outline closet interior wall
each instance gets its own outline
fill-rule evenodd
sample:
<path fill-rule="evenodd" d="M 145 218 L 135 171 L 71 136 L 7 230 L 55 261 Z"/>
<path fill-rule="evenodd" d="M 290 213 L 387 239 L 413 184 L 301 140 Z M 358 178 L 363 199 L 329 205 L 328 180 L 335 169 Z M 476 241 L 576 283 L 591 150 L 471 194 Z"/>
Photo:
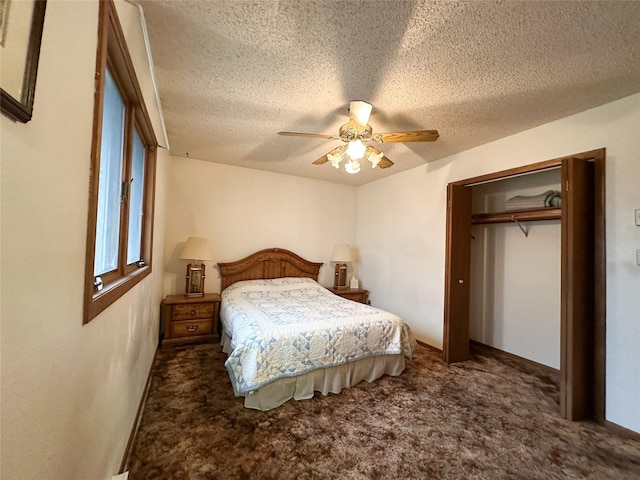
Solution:
<path fill-rule="evenodd" d="M 561 263 L 561 228 L 560 219 L 533 222 L 510 222 L 472 225 L 471 232 L 470 339 L 556 369 L 560 369 Z M 537 195 L 550 190 L 560 191 L 561 175 L 560 167 L 529 174 L 472 186 L 472 214 L 504 212 L 507 199 L 517 195 Z"/>

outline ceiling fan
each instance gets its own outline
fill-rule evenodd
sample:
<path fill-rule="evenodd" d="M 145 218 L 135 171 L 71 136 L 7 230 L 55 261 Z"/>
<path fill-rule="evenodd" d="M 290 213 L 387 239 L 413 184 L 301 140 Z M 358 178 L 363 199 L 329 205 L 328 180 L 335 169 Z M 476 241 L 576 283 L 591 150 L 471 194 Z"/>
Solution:
<path fill-rule="evenodd" d="M 350 118 L 349 122 L 341 126 L 337 136 L 332 135 L 292 132 L 278 132 L 278 135 L 318 138 L 333 140 L 341 140 L 344 144 L 332 150 L 312 163 L 318 166 L 330 161 L 333 167 L 338 168 L 345 155 L 349 156 L 349 160 L 345 165 L 345 170 L 349 173 L 356 173 L 360 171 L 359 159 L 366 158 L 371 162 L 373 168 L 377 167 L 386 168 L 393 166 L 393 162 L 387 158 L 384 154 L 374 147 L 362 144 L 369 141 L 381 143 L 404 142 L 432 142 L 437 140 L 440 134 L 435 130 L 424 130 L 374 134 L 368 122 L 372 109 L 372 105 L 363 101 L 350 101 Z"/>

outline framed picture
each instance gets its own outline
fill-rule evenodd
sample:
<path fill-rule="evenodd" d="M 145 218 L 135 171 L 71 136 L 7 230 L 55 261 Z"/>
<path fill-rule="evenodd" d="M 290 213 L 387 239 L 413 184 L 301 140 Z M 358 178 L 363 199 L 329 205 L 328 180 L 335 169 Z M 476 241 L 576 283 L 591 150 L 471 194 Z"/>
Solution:
<path fill-rule="evenodd" d="M 0 0 L 0 47 L 2 54 L 2 68 L 0 78 L 0 103 L 2 113 L 12 119 L 26 124 L 32 117 L 37 71 L 46 5 L 46 0 Z"/>
<path fill-rule="evenodd" d="M 0 0 L 0 47 L 4 46 L 6 27 L 5 29 L 6 18 L 8 13 L 9 5 L 9 0 Z"/>

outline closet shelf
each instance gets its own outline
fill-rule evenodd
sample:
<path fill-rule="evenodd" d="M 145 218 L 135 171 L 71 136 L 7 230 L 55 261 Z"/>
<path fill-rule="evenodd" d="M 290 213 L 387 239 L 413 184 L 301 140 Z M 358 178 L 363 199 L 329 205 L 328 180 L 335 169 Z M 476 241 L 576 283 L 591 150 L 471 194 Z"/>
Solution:
<path fill-rule="evenodd" d="M 536 221 L 561 219 L 561 208 L 550 208 L 545 208 L 507 211 L 491 213 L 476 214 L 472 215 L 472 225 L 499 223 L 505 223 L 512 222 L 514 218 L 520 221 Z"/>

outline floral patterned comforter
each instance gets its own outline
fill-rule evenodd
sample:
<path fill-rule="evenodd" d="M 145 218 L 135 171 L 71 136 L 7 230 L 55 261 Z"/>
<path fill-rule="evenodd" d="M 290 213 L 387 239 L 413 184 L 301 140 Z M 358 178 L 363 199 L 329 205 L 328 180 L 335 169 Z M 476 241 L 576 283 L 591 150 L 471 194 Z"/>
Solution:
<path fill-rule="evenodd" d="M 222 291 L 221 316 L 224 331 L 231 339 L 231 352 L 226 363 L 236 396 L 242 396 L 280 378 L 296 376 L 321 368 L 336 366 L 377 355 L 400 354 L 410 357 L 416 347 L 416 342 L 408 326 L 398 316 L 376 308 L 339 297 L 309 278 L 281 278 L 269 280 L 254 280 L 237 282 Z"/>

